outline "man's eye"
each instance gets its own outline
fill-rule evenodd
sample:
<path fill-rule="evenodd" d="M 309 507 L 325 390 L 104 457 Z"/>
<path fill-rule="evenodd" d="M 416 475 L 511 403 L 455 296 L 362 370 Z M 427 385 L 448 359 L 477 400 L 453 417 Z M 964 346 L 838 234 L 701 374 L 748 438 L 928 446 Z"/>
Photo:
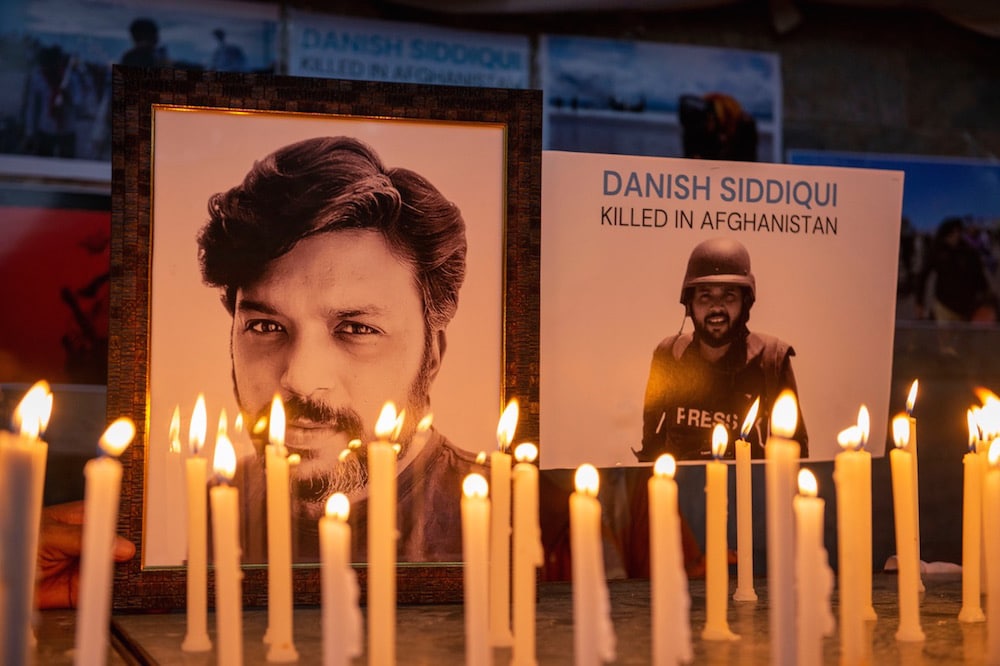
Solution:
<path fill-rule="evenodd" d="M 377 329 L 368 325 L 356 322 L 343 322 L 336 327 L 335 332 L 339 334 L 356 335 L 377 335 L 382 332 Z"/>
<path fill-rule="evenodd" d="M 245 326 L 245 330 L 259 334 L 269 334 L 280 333 L 284 331 L 284 327 L 278 323 L 271 320 L 249 320 Z"/>

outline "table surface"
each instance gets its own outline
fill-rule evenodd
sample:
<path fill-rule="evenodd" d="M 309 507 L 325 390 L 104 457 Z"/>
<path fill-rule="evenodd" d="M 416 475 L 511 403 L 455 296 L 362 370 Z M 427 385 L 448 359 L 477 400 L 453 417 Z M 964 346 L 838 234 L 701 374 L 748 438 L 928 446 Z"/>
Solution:
<path fill-rule="evenodd" d="M 927 640 L 917 643 L 898 642 L 894 637 L 898 622 L 896 576 L 887 574 L 875 574 L 872 600 L 879 619 L 866 625 L 873 664 L 985 664 L 986 632 L 985 623 L 961 623 L 956 619 L 961 606 L 961 577 L 956 575 L 926 575 L 924 581 L 926 591 L 921 597 L 921 624 Z M 730 642 L 703 641 L 699 638 L 705 623 L 704 580 L 690 580 L 691 608 L 691 630 L 696 664 L 767 664 L 769 659 L 766 580 L 755 580 L 756 602 L 729 602 L 728 625 L 741 638 Z M 114 617 L 109 664 L 142 663 L 191 666 L 216 664 L 215 652 L 186 653 L 179 650 L 187 626 L 183 613 L 119 615 Z M 464 618 L 461 604 L 401 606 L 397 611 L 397 663 L 401 665 L 428 665 L 455 664 L 464 662 Z M 609 586 L 617 646 L 617 664 L 649 665 L 651 650 L 649 623 L 649 582 L 644 580 L 610 581 Z M 571 663 L 573 638 L 572 589 L 569 583 L 541 583 L 537 603 L 537 655 L 539 665 Z M 41 613 L 35 664 L 71 664 L 74 614 L 70 611 L 48 611 Z M 300 664 L 321 664 L 320 608 L 296 608 L 293 629 Z M 249 609 L 244 612 L 245 663 L 266 664 L 266 647 L 262 640 L 267 621 L 267 609 Z M 824 663 L 839 664 L 839 638 L 837 632 L 823 641 Z M 494 650 L 494 663 L 508 665 L 510 658 L 509 648 Z M 214 614 L 209 615 L 210 634 L 214 637 Z M 352 662 L 357 665 L 368 663 L 365 655 Z M 833 611 L 836 618 L 836 591 L 833 593 Z M 730 579 L 731 592 L 736 582 Z"/>

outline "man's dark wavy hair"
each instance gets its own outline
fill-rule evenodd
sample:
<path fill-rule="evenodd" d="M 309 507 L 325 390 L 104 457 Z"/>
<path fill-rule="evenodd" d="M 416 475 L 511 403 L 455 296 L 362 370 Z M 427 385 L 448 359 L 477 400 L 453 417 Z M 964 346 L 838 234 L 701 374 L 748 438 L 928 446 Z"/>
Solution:
<path fill-rule="evenodd" d="M 281 148 L 256 163 L 240 185 L 211 196 L 207 205 L 210 218 L 198 235 L 199 261 L 204 283 L 223 289 L 223 303 L 233 314 L 237 290 L 256 281 L 271 262 L 288 252 L 302 239 L 316 234 L 349 229 L 370 229 L 382 233 L 392 253 L 413 267 L 417 285 L 422 294 L 426 331 L 445 328 L 456 312 L 459 290 L 465 278 L 467 248 L 464 222 L 460 210 L 423 177 L 405 168 L 387 169 L 370 145 L 349 137 L 323 137 L 304 140 Z"/>

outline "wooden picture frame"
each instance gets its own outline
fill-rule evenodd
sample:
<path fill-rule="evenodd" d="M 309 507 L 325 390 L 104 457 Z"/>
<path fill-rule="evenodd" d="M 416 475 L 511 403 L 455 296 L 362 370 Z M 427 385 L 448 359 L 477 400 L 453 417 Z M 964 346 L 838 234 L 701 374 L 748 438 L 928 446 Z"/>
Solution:
<path fill-rule="evenodd" d="M 541 95 L 539 91 L 428 86 L 279 76 L 115 67 L 114 74 L 112 189 L 111 315 L 109 350 L 108 417 L 129 416 L 137 423 L 136 440 L 123 455 L 123 491 L 119 530 L 138 545 L 137 557 L 116 569 L 114 608 L 123 611 L 183 609 L 186 572 L 171 535 L 184 532 L 182 456 L 170 452 L 167 419 L 176 407 L 182 416 L 181 442 L 187 442 L 188 421 L 197 393 L 221 379 L 206 366 L 220 355 L 206 350 L 225 348 L 230 333 L 207 320 L 225 311 L 206 285 L 184 286 L 197 262 L 197 242 L 190 232 L 208 220 L 207 196 L 238 184 L 256 158 L 302 137 L 336 133 L 361 137 L 378 151 L 387 167 L 402 166 L 421 173 L 461 208 L 469 237 L 468 273 L 453 326 L 470 309 L 458 335 L 449 330 L 448 357 L 431 391 L 435 426 L 442 414 L 474 414 L 459 422 L 462 449 L 473 452 L 493 450 L 497 419 L 509 398 L 522 403 L 516 439 L 538 441 L 538 351 L 541 148 Z M 461 561 L 412 561 L 398 564 L 397 589 L 399 603 L 455 602 L 461 598 Z M 296 604 L 319 603 L 319 567 L 311 563 L 295 565 L 293 577 Z M 481 169 L 497 196 L 464 190 L 461 179 L 447 189 L 424 166 L 404 162 L 419 156 L 440 173 L 462 178 Z M 266 604 L 266 564 L 244 566 L 244 606 Z M 213 439 L 216 418 L 233 393 L 231 376 L 222 376 L 229 388 L 214 388 L 215 402 L 209 397 L 209 439 Z M 455 367 L 453 397 L 440 400 L 437 391 L 450 361 Z M 215 314 L 200 316 L 194 302 L 210 294 Z M 475 328 L 495 320 L 497 329 L 479 337 Z M 413 144 L 397 151 L 397 136 L 414 136 Z M 364 595 L 366 567 L 360 562 L 356 567 Z M 213 179 L 228 171 L 227 185 Z M 177 350 L 198 350 L 191 359 Z M 215 597 L 210 566 L 209 597 Z M 450 439 L 459 440 L 446 425 Z"/>

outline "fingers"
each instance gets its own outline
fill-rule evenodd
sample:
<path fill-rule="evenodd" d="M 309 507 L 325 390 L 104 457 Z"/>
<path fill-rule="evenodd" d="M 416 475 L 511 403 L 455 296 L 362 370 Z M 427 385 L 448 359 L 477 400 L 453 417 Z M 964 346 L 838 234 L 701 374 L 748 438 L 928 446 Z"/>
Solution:
<path fill-rule="evenodd" d="M 124 562 L 129 560 L 136 554 L 136 547 L 132 542 L 120 536 L 116 536 L 113 548 L 113 557 L 116 562 Z"/>
<path fill-rule="evenodd" d="M 46 520 L 75 525 L 82 525 L 84 518 L 84 503 L 83 500 L 47 506 L 43 510 L 43 522 Z"/>

